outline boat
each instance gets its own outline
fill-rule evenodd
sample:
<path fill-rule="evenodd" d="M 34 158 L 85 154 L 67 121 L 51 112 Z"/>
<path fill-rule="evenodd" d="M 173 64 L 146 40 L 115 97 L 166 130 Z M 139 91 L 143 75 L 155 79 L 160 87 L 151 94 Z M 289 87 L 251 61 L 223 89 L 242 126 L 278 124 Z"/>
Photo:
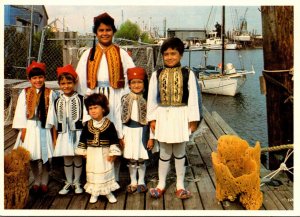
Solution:
<path fill-rule="evenodd" d="M 201 86 L 203 93 L 216 94 L 221 95 L 234 96 L 239 93 L 246 80 L 246 76 L 249 74 L 254 74 L 255 72 L 252 65 L 252 70 L 248 71 L 244 69 L 238 69 L 231 63 L 227 63 L 224 68 L 224 59 L 225 41 L 223 37 L 223 44 L 221 40 L 222 52 L 222 63 L 217 66 L 219 67 L 212 67 L 208 68 L 206 65 L 207 61 L 207 56 L 205 52 L 205 67 L 200 66 L 199 68 L 193 68 L 195 71 L 198 78 L 198 82 Z M 222 30 L 224 36 L 225 12 L 225 8 L 223 5 L 222 20 L 223 25 Z"/>
<path fill-rule="evenodd" d="M 185 41 L 184 40 L 185 49 L 192 50 L 203 50 L 203 46 L 201 40 L 197 37 L 187 37 Z"/>
<path fill-rule="evenodd" d="M 222 95 L 230 96 L 234 96 L 238 93 L 239 93 L 246 80 L 246 76 L 249 74 L 255 74 L 254 68 L 250 71 L 235 68 L 232 63 L 227 63 L 226 66 L 225 73 L 220 73 L 220 70 L 213 70 L 215 69 L 208 70 L 206 69 L 201 72 L 198 73 L 198 82 L 200 85 L 203 93 Z"/>
<path fill-rule="evenodd" d="M 234 50 L 238 49 L 238 47 L 237 43 L 233 42 L 227 42 L 225 45 L 225 49 L 228 50 Z"/>

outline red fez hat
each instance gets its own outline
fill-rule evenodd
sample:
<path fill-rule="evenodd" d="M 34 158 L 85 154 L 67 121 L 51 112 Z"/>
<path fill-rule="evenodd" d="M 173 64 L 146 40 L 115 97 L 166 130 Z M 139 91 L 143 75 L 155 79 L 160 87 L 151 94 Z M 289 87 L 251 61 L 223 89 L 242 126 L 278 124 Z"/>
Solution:
<path fill-rule="evenodd" d="M 26 69 L 27 76 L 33 68 L 38 68 L 42 70 L 44 73 L 46 70 L 46 65 L 43 63 L 37 62 L 35 61 L 32 61 L 32 62 Z"/>
<path fill-rule="evenodd" d="M 133 79 L 137 79 L 144 80 L 146 74 L 144 68 L 140 67 L 135 67 L 133 68 L 129 68 L 127 71 L 128 79 L 129 81 Z"/>
<path fill-rule="evenodd" d="M 110 21 L 113 25 L 114 21 L 114 20 L 108 13 L 104 12 L 106 13 L 103 13 L 99 15 L 96 17 L 94 17 L 94 24 L 96 21 L 100 21 L 101 23 L 101 20 L 105 19 L 110 20 Z"/>
<path fill-rule="evenodd" d="M 58 77 L 63 73 L 68 73 L 72 75 L 76 80 L 78 76 L 76 72 L 72 66 L 73 65 L 68 64 L 68 65 L 62 67 L 58 67 L 57 70 L 57 77 Z"/>

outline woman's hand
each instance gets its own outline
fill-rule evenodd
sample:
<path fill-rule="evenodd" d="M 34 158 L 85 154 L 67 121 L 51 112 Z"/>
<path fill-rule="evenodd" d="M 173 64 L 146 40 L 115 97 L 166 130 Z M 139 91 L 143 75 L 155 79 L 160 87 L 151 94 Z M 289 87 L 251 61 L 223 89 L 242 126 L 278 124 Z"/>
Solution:
<path fill-rule="evenodd" d="M 21 140 L 23 144 L 26 134 L 26 128 L 22 128 L 21 136 Z"/>

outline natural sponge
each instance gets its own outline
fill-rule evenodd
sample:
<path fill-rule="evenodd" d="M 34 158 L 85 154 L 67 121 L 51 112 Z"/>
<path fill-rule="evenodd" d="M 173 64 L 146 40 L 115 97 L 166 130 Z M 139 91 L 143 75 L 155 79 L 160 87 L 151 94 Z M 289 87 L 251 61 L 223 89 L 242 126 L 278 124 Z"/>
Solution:
<path fill-rule="evenodd" d="M 243 206 L 247 209 L 255 210 L 261 207 L 263 199 L 263 195 L 260 189 L 260 143 L 256 142 L 255 148 L 249 146 L 247 142 L 237 136 L 231 135 L 224 135 L 219 138 L 218 142 L 217 153 L 213 152 L 212 155 L 212 161 L 216 179 L 216 197 L 218 201 L 222 201 L 226 199 L 233 201 L 238 197 Z"/>
<path fill-rule="evenodd" d="M 26 204 L 28 199 L 29 193 L 28 186 L 30 157 L 30 153 L 25 149 L 21 147 L 17 147 L 19 148 L 13 150 L 9 153 L 5 155 L 4 160 L 4 170 L 5 174 L 4 179 L 4 205 L 5 209 L 23 209 Z"/>

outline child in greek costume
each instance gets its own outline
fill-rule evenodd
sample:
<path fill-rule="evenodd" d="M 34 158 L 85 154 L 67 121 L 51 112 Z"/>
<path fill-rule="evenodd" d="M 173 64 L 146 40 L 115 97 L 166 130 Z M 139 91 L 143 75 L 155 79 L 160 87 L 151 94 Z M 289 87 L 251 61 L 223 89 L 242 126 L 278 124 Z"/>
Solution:
<path fill-rule="evenodd" d="M 92 119 L 86 122 L 81 135 L 79 143 L 75 151 L 76 154 L 85 156 L 87 160 L 86 165 L 86 175 L 87 181 L 84 188 L 87 193 L 91 194 L 89 203 L 96 203 L 99 195 L 105 195 L 110 203 L 115 203 L 117 200 L 112 192 L 120 187 L 115 179 L 114 166 L 114 159 L 122 154 L 120 149 L 118 136 L 114 124 L 106 117 L 109 112 L 108 100 L 104 94 L 100 94 L 94 93 L 87 97 L 84 102 L 89 115 Z"/>
<path fill-rule="evenodd" d="M 53 141 L 51 131 L 51 125 L 49 125 L 47 121 L 48 111 L 52 105 L 57 95 L 50 89 L 45 87 L 45 79 L 46 65 L 43 63 L 33 61 L 26 69 L 27 76 L 31 86 L 22 90 L 18 98 L 17 104 L 13 121 L 12 128 L 18 129 L 19 131 L 14 148 L 20 146 L 26 149 L 30 152 L 31 161 L 30 162 L 31 168 L 34 178 L 34 183 L 31 189 L 32 194 L 40 192 L 45 193 L 49 190 L 47 186 L 49 178 L 49 160 L 53 155 Z"/>
<path fill-rule="evenodd" d="M 66 65 L 66 66 L 57 68 L 58 83 L 60 87 L 61 93 L 59 97 L 55 101 L 54 105 L 50 111 L 51 117 L 52 117 L 50 123 L 55 126 L 57 133 L 57 139 L 55 143 L 54 157 L 59 157 L 63 156 L 64 160 L 64 169 L 66 180 L 65 184 L 58 194 L 64 195 L 68 193 L 74 186 L 76 195 L 83 192 L 80 181 L 82 170 L 82 156 L 77 156 L 74 151 L 78 144 L 83 127 L 83 116 L 86 112 L 84 105 L 83 96 L 79 95 L 75 90 L 75 85 L 76 85 L 78 76 L 72 65 Z"/>
<path fill-rule="evenodd" d="M 149 152 L 153 147 L 154 143 L 153 138 L 153 134 L 151 133 L 149 138 L 150 129 L 146 118 L 147 108 L 147 103 L 146 103 L 148 88 L 148 80 L 144 69 L 140 67 L 128 68 L 127 74 L 129 85 L 131 92 L 122 97 L 122 111 L 121 116 L 123 125 L 124 141 L 123 157 L 128 159 L 128 164 L 131 182 L 127 187 L 127 191 L 130 193 L 137 191 L 142 193 L 148 190 L 145 183 L 146 166 L 145 161 L 149 159 Z M 138 175 L 138 181 L 137 178 L 137 173 Z"/>
<path fill-rule="evenodd" d="M 169 38 L 164 41 L 161 47 L 161 53 L 163 57 L 164 64 L 164 68 L 158 70 L 152 73 L 149 85 L 149 91 L 147 105 L 147 118 L 150 123 L 150 128 L 155 134 L 155 139 L 159 140 L 160 148 L 160 155 L 158 172 L 159 176 L 159 181 L 158 186 L 149 190 L 152 197 L 157 198 L 161 197 L 165 191 L 166 183 L 166 178 L 169 170 L 171 157 L 175 157 L 176 181 L 176 196 L 181 199 L 185 199 L 191 197 L 191 192 L 186 189 L 184 185 L 185 172 L 186 154 L 185 147 L 186 143 L 189 139 L 190 134 L 196 130 L 200 120 L 201 102 L 201 95 L 200 88 L 195 75 L 192 71 L 185 67 L 181 67 L 180 61 L 184 51 L 184 43 L 178 38 Z"/>

